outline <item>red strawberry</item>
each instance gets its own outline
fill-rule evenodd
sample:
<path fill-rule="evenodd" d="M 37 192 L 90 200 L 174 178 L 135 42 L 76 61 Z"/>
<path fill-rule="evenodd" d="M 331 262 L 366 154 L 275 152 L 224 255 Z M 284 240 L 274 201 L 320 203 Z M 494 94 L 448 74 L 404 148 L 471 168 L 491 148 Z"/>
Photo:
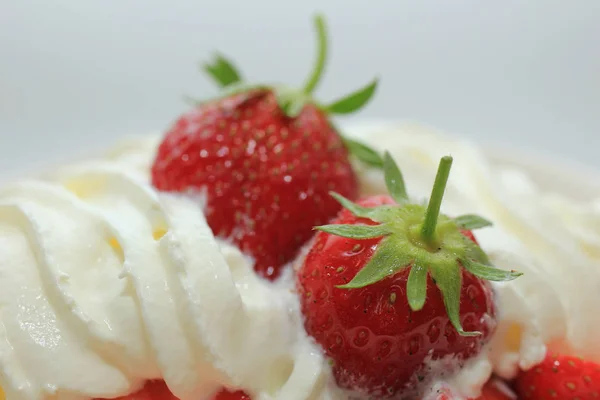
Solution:
<path fill-rule="evenodd" d="M 251 400 L 251 397 L 244 392 L 242 391 L 230 392 L 225 389 L 223 389 L 220 393 L 216 395 L 213 400 Z"/>
<path fill-rule="evenodd" d="M 357 180 L 348 158 L 349 149 L 364 161 L 378 165 L 382 161 L 375 152 L 356 142 L 343 138 L 327 118 L 329 114 L 343 114 L 355 111 L 367 103 L 376 89 L 377 80 L 347 97 L 328 106 L 321 105 L 312 100 L 311 95 L 319 80 L 324 67 L 326 44 L 324 21 L 317 16 L 316 24 L 319 35 L 319 59 L 311 78 L 302 90 L 268 86 L 241 86 L 239 74 L 229 62 L 221 57 L 205 68 L 222 87 L 237 85 L 237 89 L 220 99 L 203 104 L 180 118 L 167 133 L 159 148 L 152 170 L 152 182 L 158 190 L 206 194 L 206 218 L 214 233 L 230 240 L 255 260 L 255 270 L 264 276 L 272 278 L 277 276 L 281 267 L 292 259 L 304 242 L 312 236 L 312 227 L 327 222 L 340 210 L 339 204 L 327 194 L 331 189 L 353 199 L 357 194 Z"/>
<path fill-rule="evenodd" d="M 157 380 L 155 381 L 148 381 L 143 388 L 139 391 L 133 394 L 121 397 L 115 400 L 178 400 L 169 390 L 163 380 Z"/>
<path fill-rule="evenodd" d="M 490 225 L 483 219 L 472 214 L 452 219 L 438 213 L 452 160 L 449 156 L 442 158 L 428 207 L 412 203 L 408 199 L 400 171 L 387 152 L 384 159 L 385 176 L 391 196 L 376 196 L 354 203 L 337 194 L 333 194 L 345 208 L 331 225 L 321 226 L 303 263 L 296 274 L 306 330 L 324 349 L 333 362 L 333 372 L 339 386 L 376 396 L 392 396 L 428 378 L 426 359 L 440 359 L 445 356 L 452 356 L 460 362 L 478 353 L 495 328 L 495 310 L 491 288 L 487 280 L 511 280 L 519 273 L 501 271 L 489 265 L 489 260 L 473 239 L 469 230 Z M 452 364 L 443 367 L 446 372 L 452 369 Z"/>
<path fill-rule="evenodd" d="M 577 357 L 561 355 L 548 355 L 541 364 L 527 371 L 521 372 L 515 382 L 515 389 L 520 399 L 551 400 L 557 399 L 564 400 L 583 400 L 600 398 L 600 365 L 592 362 L 585 361 Z"/>
<path fill-rule="evenodd" d="M 484 387 L 481 396 L 476 400 L 513 400 L 517 398 L 510 390 L 503 381 L 490 380 Z"/>
<path fill-rule="evenodd" d="M 164 382 L 159 380 L 147 382 L 141 390 L 133 394 L 121 397 L 114 400 L 179 400 L 169 390 Z M 231 392 L 223 388 L 212 400 L 251 400 L 251 397 L 242 391 Z"/>
<path fill-rule="evenodd" d="M 492 379 L 486 383 L 482 390 L 482 394 L 476 399 L 470 399 L 473 400 L 515 400 L 516 396 L 509 390 L 505 383 L 494 379 Z M 451 392 L 450 390 L 443 389 L 437 394 L 436 400 L 453 400 L 458 399 Z"/>

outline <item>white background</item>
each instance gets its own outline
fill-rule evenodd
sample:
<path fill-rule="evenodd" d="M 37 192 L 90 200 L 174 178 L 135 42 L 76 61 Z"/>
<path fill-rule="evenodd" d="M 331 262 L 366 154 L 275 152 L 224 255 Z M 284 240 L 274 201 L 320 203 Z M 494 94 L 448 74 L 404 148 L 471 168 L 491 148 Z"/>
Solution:
<path fill-rule="evenodd" d="M 405 0 L 222 0 L 218 1 L 196 0 L 0 0 L 0 175 L 62 161 L 105 145 L 127 133 L 163 130 L 187 106 L 181 99 L 185 93 L 202 99 L 216 94 L 211 84 L 198 72 L 197 65 L 216 48 L 235 58 L 246 76 L 257 81 L 302 82 L 312 65 L 314 45 L 310 17 L 317 9 L 327 14 L 332 37 L 332 59 L 319 95 L 322 100 L 330 99 L 363 85 L 377 74 L 383 79 L 375 102 L 355 118 L 386 118 L 415 120 L 486 143 L 554 154 L 600 167 L 600 0 L 507 0 L 499 1 Z"/>

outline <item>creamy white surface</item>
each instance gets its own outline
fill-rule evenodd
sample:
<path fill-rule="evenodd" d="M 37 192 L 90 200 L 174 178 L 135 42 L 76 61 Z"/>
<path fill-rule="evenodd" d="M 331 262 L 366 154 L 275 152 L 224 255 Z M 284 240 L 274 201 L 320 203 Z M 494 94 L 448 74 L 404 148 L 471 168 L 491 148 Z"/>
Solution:
<path fill-rule="evenodd" d="M 83 399 L 128 394 L 148 378 L 164 377 L 174 394 L 183 399 L 202 399 L 222 384 L 246 387 L 259 399 L 303 400 L 344 398 L 326 385 L 328 372 L 324 359 L 303 333 L 290 279 L 273 286 L 255 278 L 247 260 L 234 247 L 215 241 L 196 202 L 158 193 L 146 182 L 157 139 L 151 137 L 129 141 L 113 150 L 101 161 L 69 166 L 46 181 L 25 181 L 0 190 L 0 383 L 9 399 Z M 525 175 L 509 168 L 492 167 L 479 150 L 469 144 L 416 127 L 351 129 L 350 133 L 392 153 L 403 170 L 410 193 L 420 200 L 428 197 L 439 158 L 449 152 L 455 159 L 443 208 L 449 215 L 476 212 L 494 221 L 496 227 L 477 231 L 477 238 L 498 267 L 523 271 L 525 275 L 512 283 L 496 285 L 501 310 L 498 334 L 489 349 L 452 380 L 467 395 L 475 394 L 494 368 L 502 376 L 511 376 L 518 366 L 527 368 L 544 356 L 545 344 L 552 342 L 600 362 L 600 324 L 593 305 L 600 303 L 600 201 L 574 205 L 557 195 L 542 195 Z M 381 172 L 362 169 L 360 175 L 363 194 L 385 192 Z M 508 342 L 509 333 L 517 338 Z"/>
<path fill-rule="evenodd" d="M 127 151 L 120 159 L 72 167 L 60 172 L 51 182 L 27 181 L 8 186 L 0 192 L 0 328 L 0 384 L 9 399 L 86 399 L 90 397 L 110 397 L 131 393 L 147 379 L 163 377 L 175 395 L 185 400 L 206 398 L 223 384 L 245 387 L 259 399 L 307 399 L 324 384 L 326 371 L 323 357 L 302 333 L 294 296 L 284 284 L 274 287 L 256 278 L 247 261 L 235 247 L 215 241 L 198 206 L 193 201 L 157 193 L 146 182 L 143 165 L 133 152 Z"/>

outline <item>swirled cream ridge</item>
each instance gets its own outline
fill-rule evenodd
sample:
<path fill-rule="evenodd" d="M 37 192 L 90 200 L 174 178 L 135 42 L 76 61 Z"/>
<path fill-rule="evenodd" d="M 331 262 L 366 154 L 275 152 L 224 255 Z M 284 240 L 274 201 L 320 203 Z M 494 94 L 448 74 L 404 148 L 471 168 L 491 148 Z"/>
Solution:
<path fill-rule="evenodd" d="M 0 350 L 1 385 L 9 399 L 86 399 L 91 397 L 108 398 L 133 392 L 148 379 L 163 377 L 175 395 L 184 400 L 207 398 L 222 385 L 241 385 L 262 398 L 306 399 L 321 383 L 325 360 L 308 340 L 298 340 L 301 331 L 294 296 L 287 288 L 272 286 L 255 277 L 246 259 L 233 247 L 215 240 L 197 203 L 191 200 L 155 192 L 136 170 L 119 161 L 106 161 L 66 169 L 52 182 L 26 181 L 5 187 L 0 195 L 0 272 L 2 287 L 0 294 L 1 313 Z"/>
<path fill-rule="evenodd" d="M 214 238 L 206 223 L 198 200 L 156 192 L 147 181 L 158 138 L 139 138 L 117 147 L 100 160 L 67 166 L 48 179 L 22 181 L 0 189 L 0 384 L 9 400 L 81 399 L 112 397 L 133 392 L 148 379 L 163 377 L 174 394 L 183 400 L 207 398 L 222 385 L 246 388 L 257 399 L 313 400 L 346 398 L 328 384 L 329 368 L 319 350 L 303 332 L 291 277 L 273 285 L 255 277 L 249 262 L 235 247 Z M 548 344 L 600 361 L 600 319 L 595 318 L 595 306 L 600 300 L 600 202 L 575 204 L 562 196 L 542 194 L 523 172 L 493 165 L 474 145 L 419 128 L 390 126 L 350 129 L 348 133 L 381 150 L 389 150 L 403 170 L 410 192 L 426 199 L 440 156 L 451 153 L 455 160 L 443 208 L 449 214 L 477 213 L 494 221 L 495 227 L 476 232 L 480 243 L 498 267 L 523 271 L 524 276 L 510 283 L 496 284 L 500 312 L 499 329 L 489 348 L 452 379 L 465 395 L 475 395 L 493 370 L 509 378 L 518 367 L 529 368 L 542 358 Z M 381 172 L 357 166 L 363 194 L 385 192 Z"/>

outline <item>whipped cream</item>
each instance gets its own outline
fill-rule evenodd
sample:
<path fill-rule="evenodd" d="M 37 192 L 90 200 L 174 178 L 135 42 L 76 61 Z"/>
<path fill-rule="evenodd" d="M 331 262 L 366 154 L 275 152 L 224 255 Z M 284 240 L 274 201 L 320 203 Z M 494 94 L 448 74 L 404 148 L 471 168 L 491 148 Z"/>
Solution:
<path fill-rule="evenodd" d="M 331 385 L 327 363 L 317 346 L 304 333 L 290 272 L 274 285 L 256 277 L 249 261 L 233 246 L 214 238 L 196 200 L 156 192 L 147 181 L 158 137 L 134 139 L 115 148 L 101 160 L 65 167 L 48 179 L 19 182 L 0 191 L 0 384 L 9 400 L 109 398 L 134 392 L 145 380 L 162 377 L 175 395 L 183 400 L 208 398 L 221 386 L 244 387 L 258 400 L 290 400 L 347 399 Z M 389 150 L 403 170 L 409 192 L 419 200 L 427 199 L 440 156 L 451 153 L 455 160 L 442 209 L 449 214 L 477 213 L 495 222 L 495 226 L 476 232 L 479 241 L 497 267 L 522 271 L 524 275 L 516 281 L 495 285 L 500 308 L 498 332 L 486 350 L 452 378 L 450 384 L 466 396 L 475 396 L 493 371 L 504 377 L 512 377 L 518 368 L 529 368 L 543 358 L 548 344 L 600 362 L 600 319 L 595 318 L 594 304 L 600 303 L 600 201 L 575 204 L 558 195 L 545 195 L 519 170 L 493 165 L 474 145 L 416 127 L 371 126 L 351 129 L 347 133 L 381 150 Z M 382 172 L 357 166 L 363 195 L 386 192 Z"/>
<path fill-rule="evenodd" d="M 158 193 L 148 184 L 144 168 L 139 169 L 131 152 L 117 159 L 63 169 L 51 182 L 27 181 L 8 186 L 0 192 L 0 384 L 9 399 L 69 399 L 110 398 L 131 393 L 149 379 L 162 377 L 175 395 L 183 400 L 208 398 L 223 385 L 244 387 L 261 399 L 310 399 L 325 384 L 326 364 L 319 350 L 302 333 L 300 316 L 293 293 L 285 285 L 274 286 L 256 277 L 249 261 L 233 246 L 215 240 L 196 201 Z"/>

